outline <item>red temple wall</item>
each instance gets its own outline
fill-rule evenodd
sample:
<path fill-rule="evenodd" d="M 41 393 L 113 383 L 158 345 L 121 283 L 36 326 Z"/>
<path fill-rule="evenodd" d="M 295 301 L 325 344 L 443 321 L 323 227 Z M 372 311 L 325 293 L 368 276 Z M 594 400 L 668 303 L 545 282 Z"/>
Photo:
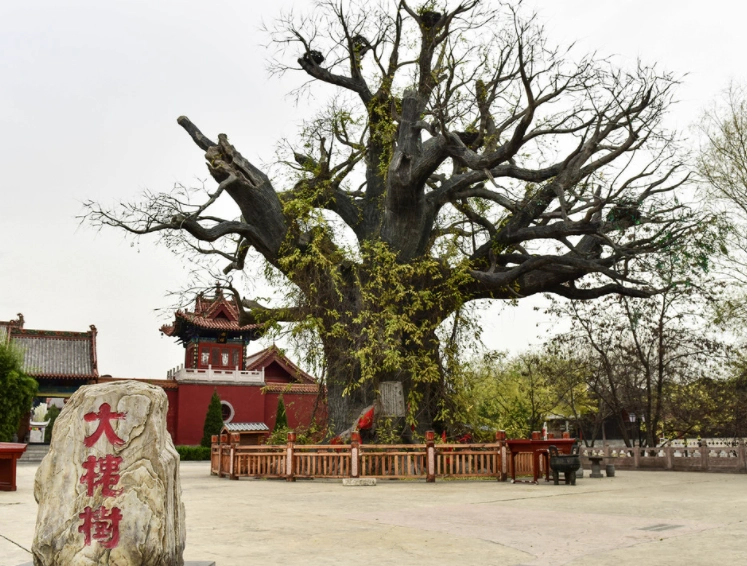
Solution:
<path fill-rule="evenodd" d="M 168 404 L 168 408 L 166 420 L 167 428 L 172 437 L 172 441 L 177 444 L 176 432 L 178 420 L 178 389 L 167 389 L 165 392 L 167 396 Z"/>
<path fill-rule="evenodd" d="M 166 390 L 169 406 L 167 417 L 167 428 L 175 445 L 199 445 L 202 438 L 205 417 L 212 393 L 216 389 L 221 400 L 226 401 L 234 408 L 234 416 L 231 422 L 264 422 L 271 431 L 274 427 L 279 393 L 262 393 L 260 386 L 247 386 L 202 384 L 181 384 L 178 389 Z M 301 394 L 283 393 L 289 427 L 294 428 L 309 426 L 316 399 L 316 394 Z M 323 420 L 324 415 L 320 413 L 317 418 Z"/>
<path fill-rule="evenodd" d="M 284 393 L 283 396 L 289 427 L 293 429 L 300 427 L 308 427 L 310 423 L 316 399 L 316 394 L 300 394 Z M 263 420 L 272 431 L 276 421 L 278 398 L 280 394 L 276 393 L 265 393 L 264 415 Z"/>
<path fill-rule="evenodd" d="M 216 389 L 221 400 L 226 401 L 234 408 L 233 422 L 262 422 L 264 415 L 264 399 L 259 386 L 218 385 L 212 384 L 188 384 L 180 383 L 178 391 L 178 423 L 175 442 L 181 445 L 199 445 L 202 438 L 204 421 L 212 394 Z"/>

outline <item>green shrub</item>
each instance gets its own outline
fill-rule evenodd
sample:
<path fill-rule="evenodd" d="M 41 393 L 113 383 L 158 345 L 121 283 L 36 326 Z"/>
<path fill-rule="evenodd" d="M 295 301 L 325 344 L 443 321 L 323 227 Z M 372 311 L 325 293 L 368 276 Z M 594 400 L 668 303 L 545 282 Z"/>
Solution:
<path fill-rule="evenodd" d="M 176 446 L 176 449 L 180 456 L 180 461 L 210 461 L 211 450 L 210 447 L 198 446 Z"/>
<path fill-rule="evenodd" d="M 286 444 L 287 440 L 287 436 L 289 432 L 293 432 L 289 428 L 285 427 L 279 428 L 276 426 L 270 435 L 268 435 L 265 441 L 265 444 L 272 445 L 277 445 Z"/>
<path fill-rule="evenodd" d="M 328 436 L 330 432 L 324 427 L 320 427 L 317 423 L 313 423 L 310 427 L 299 425 L 294 431 L 288 427 L 276 428 L 266 439 L 264 443 L 270 445 L 284 445 L 287 441 L 287 436 L 289 432 L 296 432 L 296 440 L 295 444 L 300 445 L 320 444 L 324 438 Z"/>
<path fill-rule="evenodd" d="M 0 442 L 10 442 L 18 429 L 20 420 L 31 408 L 32 402 L 36 394 L 38 385 L 33 378 L 23 372 L 23 354 L 19 349 L 11 345 L 6 345 L 0 342 Z"/>

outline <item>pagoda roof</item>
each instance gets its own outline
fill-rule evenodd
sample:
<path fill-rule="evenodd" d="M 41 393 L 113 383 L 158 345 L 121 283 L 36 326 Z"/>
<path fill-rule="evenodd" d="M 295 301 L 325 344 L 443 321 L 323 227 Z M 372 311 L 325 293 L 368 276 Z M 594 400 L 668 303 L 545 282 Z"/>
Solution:
<path fill-rule="evenodd" d="M 303 394 L 317 394 L 319 391 L 319 385 L 315 383 L 314 384 L 304 383 L 267 383 L 263 389 L 267 393 Z"/>
<path fill-rule="evenodd" d="M 176 310 L 174 322 L 170 325 L 163 325 L 160 330 L 164 335 L 180 337 L 183 341 L 191 330 L 203 330 L 220 332 L 241 333 L 261 328 L 260 324 L 239 325 L 239 309 L 233 297 L 226 298 L 220 289 L 216 289 L 214 297 L 206 297 L 201 294 L 197 296 L 193 311 L 185 310 Z"/>
<path fill-rule="evenodd" d="M 0 322 L 0 327 L 3 331 L 0 337 L 22 349 L 24 371 L 34 378 L 59 379 L 98 379 L 96 344 L 97 331 L 94 325 L 90 325 L 90 331 L 84 332 L 23 329 L 23 319 L 19 314 L 19 321 Z"/>
<path fill-rule="evenodd" d="M 259 370 L 268 366 L 274 362 L 278 363 L 287 373 L 301 383 L 314 385 L 314 392 L 316 392 L 317 382 L 315 378 L 291 362 L 274 344 L 266 349 L 248 356 L 245 361 L 245 370 L 250 371 Z"/>

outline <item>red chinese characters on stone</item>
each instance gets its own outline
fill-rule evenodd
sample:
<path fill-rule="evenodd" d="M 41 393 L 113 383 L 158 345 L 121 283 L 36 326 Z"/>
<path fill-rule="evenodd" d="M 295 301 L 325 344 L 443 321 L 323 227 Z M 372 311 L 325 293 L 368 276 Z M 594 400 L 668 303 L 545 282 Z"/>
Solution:
<path fill-rule="evenodd" d="M 120 446 L 126 443 L 115 434 L 110 421 L 124 419 L 127 413 L 112 412 L 109 403 L 103 403 L 100 407 L 98 413 L 91 412 L 84 415 L 85 422 L 99 421 L 99 426 L 93 434 L 84 439 L 84 445 L 91 448 L 104 433 L 111 445 Z"/>
<path fill-rule="evenodd" d="M 80 479 L 80 483 L 87 486 L 87 496 L 93 496 L 96 486 L 102 486 L 102 495 L 105 497 L 114 497 L 120 495 L 122 490 L 113 489 L 117 484 L 119 480 L 119 467 L 122 461 L 122 457 L 114 456 L 110 454 L 98 459 L 94 456 L 89 456 L 86 461 L 82 464 L 86 472 Z"/>
<path fill-rule="evenodd" d="M 119 524 L 123 517 L 120 508 L 114 507 L 109 510 L 102 506 L 94 509 L 87 505 L 83 512 L 78 515 L 82 522 L 78 527 L 78 532 L 83 533 L 86 546 L 90 545 L 92 540 L 96 540 L 107 549 L 112 549 L 118 545 L 119 537 Z M 80 483 L 86 485 L 86 492 L 89 497 L 93 496 L 96 486 L 102 486 L 102 496 L 107 497 L 117 496 L 122 493 L 122 489 L 114 489 L 120 480 L 119 468 L 123 460 L 121 457 L 108 454 L 103 457 L 88 456 L 82 465 L 85 471 L 80 479 Z M 111 424 L 111 420 L 120 420 L 126 418 L 126 413 L 112 411 L 109 403 L 102 403 L 97 412 L 91 412 L 84 415 L 84 421 L 89 422 L 100 421 L 94 433 L 84 439 L 84 445 L 89 448 L 94 446 L 103 434 L 109 443 L 115 446 L 121 446 L 125 444 L 124 440 L 117 436 Z"/>
<path fill-rule="evenodd" d="M 89 506 L 86 506 L 83 512 L 79 514 L 79 518 L 83 520 L 83 524 L 78 527 L 78 531 L 84 534 L 85 545 L 90 546 L 92 539 L 97 541 L 107 549 L 111 549 L 117 546 L 119 539 L 119 522 L 123 518 L 119 508 L 114 507 L 110 510 L 100 507 L 94 510 Z"/>

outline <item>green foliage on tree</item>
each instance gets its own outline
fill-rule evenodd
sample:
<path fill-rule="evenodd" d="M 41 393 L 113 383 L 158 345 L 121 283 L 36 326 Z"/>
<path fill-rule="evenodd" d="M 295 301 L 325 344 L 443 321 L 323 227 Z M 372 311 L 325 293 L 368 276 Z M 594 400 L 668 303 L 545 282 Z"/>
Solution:
<path fill-rule="evenodd" d="M 211 435 L 219 435 L 224 423 L 222 415 L 222 407 L 221 402 L 216 390 L 214 390 L 208 408 L 203 429 L 203 435 L 200 446 L 207 447 L 211 446 Z"/>
<path fill-rule="evenodd" d="M 454 415 L 450 433 L 469 432 L 476 441 L 491 441 L 496 430 L 505 430 L 510 438 L 528 438 L 531 432 L 539 430 L 550 415 L 561 415 L 571 422 L 577 422 L 582 415 L 593 409 L 584 379 L 584 367 L 580 360 L 566 358 L 546 349 L 526 352 L 508 359 L 500 355 L 490 355 L 479 361 L 468 364 L 465 368 L 461 390 L 454 395 L 460 400 L 461 410 Z M 465 423 L 467 430 L 459 430 L 459 422 Z"/>
<path fill-rule="evenodd" d="M 51 442 L 52 433 L 55 422 L 61 411 L 58 407 L 53 405 L 49 409 L 47 413 L 47 419 L 50 421 L 45 431 L 45 442 L 47 443 Z"/>
<path fill-rule="evenodd" d="M 282 430 L 288 430 L 289 427 L 287 417 L 285 406 L 282 396 L 278 396 L 278 400 L 275 425 L 272 432 L 276 432 Z"/>
<path fill-rule="evenodd" d="M 730 373 L 728 377 L 720 379 L 709 376 L 704 376 L 690 383 L 671 385 L 667 391 L 669 409 L 666 432 L 663 436 L 667 438 L 691 436 L 730 438 L 735 439 L 747 436 L 747 374 L 744 356 L 738 356 L 729 369 Z"/>
<path fill-rule="evenodd" d="M 376 419 L 375 428 L 375 438 L 374 442 L 377 444 L 400 444 L 403 438 L 402 431 L 402 419 L 383 416 Z"/>
<path fill-rule="evenodd" d="M 26 412 L 30 410 L 32 402 L 38 387 L 37 381 L 23 372 L 23 358 L 21 352 L 14 346 L 0 343 L 0 441 L 6 442 L 11 441 L 18 428 L 21 419 Z"/>

